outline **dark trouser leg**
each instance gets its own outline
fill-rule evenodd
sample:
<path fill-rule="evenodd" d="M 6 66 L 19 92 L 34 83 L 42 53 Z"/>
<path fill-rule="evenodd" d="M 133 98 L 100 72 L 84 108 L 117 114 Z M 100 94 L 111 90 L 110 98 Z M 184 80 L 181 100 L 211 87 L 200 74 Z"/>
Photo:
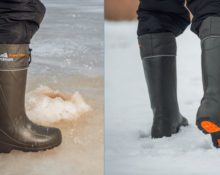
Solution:
<path fill-rule="evenodd" d="M 205 18 L 212 16 L 216 16 L 220 17 L 220 1 L 216 0 L 188 0 L 187 5 L 188 7 L 192 13 L 194 17 L 192 23 L 191 30 L 198 35 L 199 35 L 199 30 L 202 23 Z"/>
<path fill-rule="evenodd" d="M 138 36 L 145 34 L 154 33 L 163 33 L 168 32 L 172 33 L 176 36 L 177 36 L 182 33 L 189 24 L 190 22 L 189 14 L 187 10 L 184 6 L 184 0 L 141 0 L 140 3 L 138 11 L 138 18 L 139 22 L 138 29 Z"/>
<path fill-rule="evenodd" d="M 0 44 L 29 44 L 31 39 L 37 30 L 38 30 L 39 26 L 43 19 L 46 10 L 43 4 L 38 0 L 9 0 L 7 1 L 1 1 L 0 4 Z"/>
<path fill-rule="evenodd" d="M 153 124 L 151 134 L 153 138 L 159 138 L 165 136 L 170 136 L 178 131 L 181 126 L 186 126 L 188 123 L 186 119 L 180 114 L 177 98 L 176 61 L 176 45 L 175 36 L 176 36 L 183 32 L 189 23 L 189 15 L 184 6 L 184 1 L 170 0 L 142 0 L 138 12 L 139 18 L 139 23 L 138 30 L 140 50 L 146 79 L 148 87 L 151 104 L 154 116 Z"/>

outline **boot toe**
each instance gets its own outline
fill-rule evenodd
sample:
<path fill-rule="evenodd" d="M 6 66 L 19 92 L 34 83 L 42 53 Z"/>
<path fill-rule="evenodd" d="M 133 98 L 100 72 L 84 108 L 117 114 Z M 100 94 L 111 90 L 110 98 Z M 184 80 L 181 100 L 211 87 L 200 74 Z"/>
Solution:
<path fill-rule="evenodd" d="M 52 148 L 60 145 L 62 141 L 62 135 L 60 129 L 52 127 L 47 127 L 35 124 L 31 122 L 31 127 L 28 129 L 27 133 L 29 133 L 30 137 L 27 138 L 27 137 L 22 140 L 28 140 L 29 144 L 34 143 L 34 149 L 40 150 L 44 150 Z"/>
<path fill-rule="evenodd" d="M 60 145 L 62 141 L 62 135 L 60 129 L 56 128 L 48 128 L 47 131 L 46 135 L 48 139 L 45 141 L 45 146 L 48 147 L 54 147 Z"/>

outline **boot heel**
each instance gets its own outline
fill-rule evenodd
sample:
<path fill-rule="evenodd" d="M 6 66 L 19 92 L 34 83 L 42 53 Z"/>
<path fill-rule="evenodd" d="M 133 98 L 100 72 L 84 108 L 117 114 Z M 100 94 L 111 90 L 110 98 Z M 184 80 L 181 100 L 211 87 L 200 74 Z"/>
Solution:
<path fill-rule="evenodd" d="M 203 133 L 208 134 L 210 134 L 220 132 L 220 127 L 214 123 L 213 122 L 204 120 L 205 121 L 201 121 L 199 125 L 199 129 L 203 131 Z"/>
<path fill-rule="evenodd" d="M 14 148 L 10 145 L 3 143 L 0 142 L 0 153 L 10 153 L 13 149 Z"/>
<path fill-rule="evenodd" d="M 206 134 L 210 134 L 212 139 L 213 145 L 214 147 L 219 148 L 220 148 L 220 127 L 213 122 L 206 120 L 202 121 L 201 121 L 198 127 L 202 132 Z"/>
<path fill-rule="evenodd" d="M 216 148 L 220 148 L 220 132 L 215 133 L 211 134 L 213 144 Z"/>

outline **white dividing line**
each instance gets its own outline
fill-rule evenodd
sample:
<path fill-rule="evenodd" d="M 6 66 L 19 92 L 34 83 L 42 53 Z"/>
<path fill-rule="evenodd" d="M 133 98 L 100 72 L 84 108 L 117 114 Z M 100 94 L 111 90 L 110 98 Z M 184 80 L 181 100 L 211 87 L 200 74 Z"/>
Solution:
<path fill-rule="evenodd" d="M 176 55 L 153 55 L 155 56 L 151 56 L 143 57 L 143 59 L 151 58 L 158 57 L 176 57 Z"/>

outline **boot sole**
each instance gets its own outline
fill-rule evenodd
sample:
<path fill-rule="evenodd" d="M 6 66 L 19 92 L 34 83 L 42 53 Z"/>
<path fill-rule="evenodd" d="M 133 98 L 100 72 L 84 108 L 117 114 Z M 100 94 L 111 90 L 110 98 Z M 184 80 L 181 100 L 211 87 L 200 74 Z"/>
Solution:
<path fill-rule="evenodd" d="M 152 132 L 151 137 L 154 139 L 158 139 L 164 137 L 170 137 L 174 134 L 177 134 L 180 130 L 181 127 L 187 127 L 189 124 L 187 119 L 185 118 L 183 118 L 182 122 L 179 124 L 180 125 L 176 127 L 176 128 L 169 132 L 168 133 L 163 131 L 164 132 L 156 133 L 153 134 Z"/>
<path fill-rule="evenodd" d="M 205 134 L 210 134 L 212 138 L 213 145 L 217 148 L 220 148 L 220 126 L 219 126 L 213 122 L 207 119 L 204 120 L 200 121 L 199 120 L 199 124 L 197 124 L 198 128 Z"/>
<path fill-rule="evenodd" d="M 0 153 L 9 153 L 13 150 L 17 150 L 25 152 L 36 152 L 49 150 L 54 148 L 55 147 L 59 146 L 62 143 L 57 144 L 42 148 L 34 148 L 22 147 L 6 143 L 2 142 L 0 142 Z"/>
<path fill-rule="evenodd" d="M 21 143 L 15 139 L 14 139 L 8 135 L 3 131 L 0 128 L 0 153 L 9 153 L 13 150 L 17 150 L 25 152 L 36 152 L 49 150 L 54 148 L 55 147 L 59 146 L 62 142 L 62 137 L 52 144 L 47 146 L 39 146 L 25 145 L 21 145 Z"/>

